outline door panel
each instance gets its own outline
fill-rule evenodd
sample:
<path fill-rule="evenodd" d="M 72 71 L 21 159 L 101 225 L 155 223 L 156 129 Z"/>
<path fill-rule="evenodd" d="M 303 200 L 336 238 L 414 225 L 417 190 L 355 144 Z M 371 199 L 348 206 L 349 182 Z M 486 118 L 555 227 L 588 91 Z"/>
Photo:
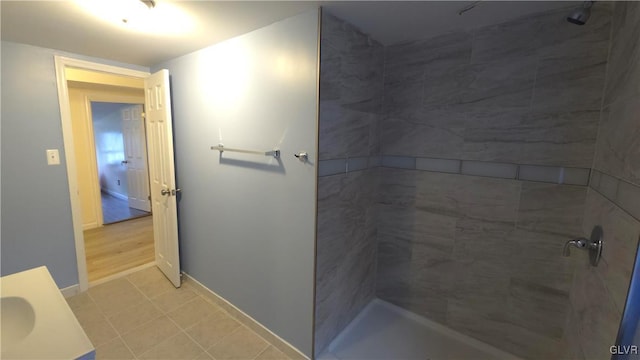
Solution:
<path fill-rule="evenodd" d="M 179 252 L 177 224 L 177 209 L 173 146 L 171 108 L 170 110 L 169 74 L 167 70 L 162 70 L 151 75 L 145 80 L 146 120 L 148 134 L 147 138 L 149 154 L 149 168 L 151 176 L 151 194 L 154 229 L 154 236 L 156 256 L 156 261 L 159 268 L 176 287 L 180 287 L 180 275 Z"/>
<path fill-rule="evenodd" d="M 125 157 L 127 169 L 128 197 L 129 207 L 149 212 L 151 211 L 151 205 L 149 199 L 149 183 L 147 165 L 146 138 L 145 130 L 142 115 L 142 105 L 133 105 L 122 110 L 122 117 Z"/>

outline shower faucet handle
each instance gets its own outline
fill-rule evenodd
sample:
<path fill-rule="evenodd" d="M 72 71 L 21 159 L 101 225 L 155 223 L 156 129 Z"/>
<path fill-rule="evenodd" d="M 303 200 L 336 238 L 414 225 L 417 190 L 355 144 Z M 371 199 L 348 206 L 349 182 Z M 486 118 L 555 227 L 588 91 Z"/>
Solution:
<path fill-rule="evenodd" d="M 597 266 L 601 257 L 603 245 L 603 232 L 602 227 L 598 225 L 593 228 L 591 235 L 589 239 L 583 237 L 567 241 L 563 248 L 563 256 L 567 257 L 570 256 L 570 249 L 572 246 L 581 249 L 588 250 L 590 262 L 592 266 Z"/>
<path fill-rule="evenodd" d="M 567 241 L 564 246 L 563 251 L 563 256 L 567 257 L 570 256 L 570 247 L 573 246 L 577 248 L 582 249 L 586 248 L 589 240 L 585 238 L 577 238 L 579 239 L 575 239 Z"/>

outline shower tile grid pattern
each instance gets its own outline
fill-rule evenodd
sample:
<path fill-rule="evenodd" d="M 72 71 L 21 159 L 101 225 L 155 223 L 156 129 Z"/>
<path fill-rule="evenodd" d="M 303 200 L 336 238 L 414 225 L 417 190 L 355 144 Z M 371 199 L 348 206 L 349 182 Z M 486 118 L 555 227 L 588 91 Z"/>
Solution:
<path fill-rule="evenodd" d="M 614 345 L 620 320 L 622 316 L 640 235 L 640 110 L 638 101 L 640 92 L 640 2 L 616 2 L 614 7 L 612 37 L 604 99 L 594 161 L 594 169 L 586 202 L 583 233 L 588 235 L 594 225 L 601 225 L 604 230 L 605 243 L 601 261 L 598 267 L 590 267 L 584 258 L 577 268 L 570 295 L 571 311 L 563 341 L 567 350 L 566 357 L 575 359 L 610 358 L 609 347 Z"/>
<path fill-rule="evenodd" d="M 458 33 L 386 48 L 385 73 L 384 118 L 382 125 L 382 154 L 390 155 L 461 159 L 523 164 L 561 166 L 585 168 L 591 167 L 597 132 L 607 56 L 610 24 L 609 5 L 595 6 L 590 29 L 581 29 L 565 22 L 560 12 L 547 13 L 531 18 L 482 29 L 474 33 Z"/>
<path fill-rule="evenodd" d="M 96 359 L 289 359 L 286 355 L 235 319 L 222 309 L 209 301 L 186 281 L 180 289 L 174 288 L 171 284 L 155 266 L 118 279 L 90 288 L 87 292 L 68 298 L 67 301 L 96 349 Z"/>
<path fill-rule="evenodd" d="M 317 239 L 315 331 L 315 356 L 348 324 L 375 295 L 376 233 L 376 200 L 380 144 L 379 135 L 382 104 L 384 51 L 382 46 L 352 26 L 323 10 L 321 34 L 319 137 L 319 159 Z"/>
<path fill-rule="evenodd" d="M 514 180 L 389 168 L 382 168 L 380 182 L 377 281 L 377 296 L 387 301 L 504 350 L 526 358 L 553 358 L 559 350 L 565 322 L 569 312 L 569 294 L 574 268 L 571 260 L 560 255 L 565 239 L 582 234 L 582 212 L 587 188 L 583 186 L 523 182 Z"/>

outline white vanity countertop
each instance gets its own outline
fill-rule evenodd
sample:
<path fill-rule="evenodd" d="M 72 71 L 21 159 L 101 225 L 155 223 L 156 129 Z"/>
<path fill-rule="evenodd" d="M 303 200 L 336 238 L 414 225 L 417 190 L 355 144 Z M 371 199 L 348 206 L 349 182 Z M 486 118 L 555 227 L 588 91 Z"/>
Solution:
<path fill-rule="evenodd" d="M 31 305 L 34 315 L 33 327 L 27 335 L 19 336 L 17 340 L 0 344 L 1 352 L 0 359 L 90 359 L 95 357 L 95 349 L 56 285 L 47 268 L 43 266 L 0 278 L 0 294 L 3 299 L 11 297 L 21 298 Z M 5 322 L 5 327 L 1 331 L 13 331 Z"/>

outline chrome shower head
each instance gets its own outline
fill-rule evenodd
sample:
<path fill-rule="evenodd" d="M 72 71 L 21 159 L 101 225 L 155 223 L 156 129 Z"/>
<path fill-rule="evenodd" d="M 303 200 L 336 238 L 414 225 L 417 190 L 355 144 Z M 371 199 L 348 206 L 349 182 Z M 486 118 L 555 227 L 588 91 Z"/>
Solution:
<path fill-rule="evenodd" d="M 588 20 L 590 16 L 591 12 L 591 8 L 593 5 L 594 1 L 585 1 L 580 8 L 576 9 L 566 18 L 568 22 L 578 25 L 584 25 Z"/>

